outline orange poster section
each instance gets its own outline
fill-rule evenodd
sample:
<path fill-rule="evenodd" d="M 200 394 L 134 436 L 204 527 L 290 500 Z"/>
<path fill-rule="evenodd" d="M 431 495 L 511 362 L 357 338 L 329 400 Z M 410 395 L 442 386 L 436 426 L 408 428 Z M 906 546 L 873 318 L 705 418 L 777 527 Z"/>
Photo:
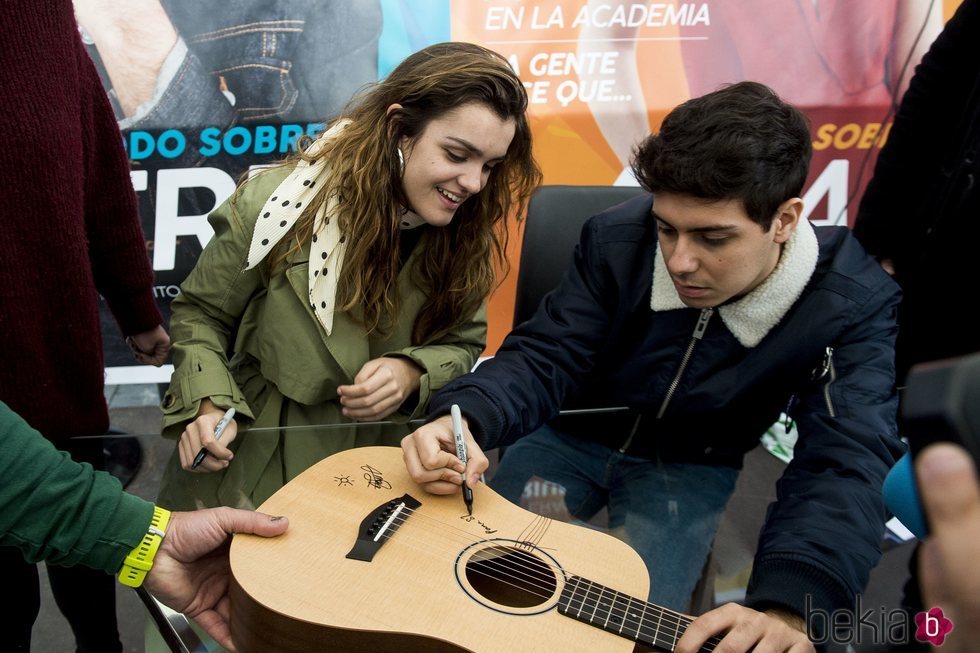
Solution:
<path fill-rule="evenodd" d="M 604 185 L 624 182 L 630 149 L 639 137 L 657 128 L 664 115 L 678 103 L 729 82 L 751 79 L 767 84 L 806 113 L 811 119 L 815 153 L 804 195 L 807 219 L 819 224 L 851 224 L 864 187 L 873 172 L 877 153 L 886 142 L 894 108 L 916 64 L 961 0 L 909 2 L 894 0 L 856 4 L 848 0 L 821 0 L 820 4 L 772 3 L 767 0 L 638 2 L 602 0 L 485 0 L 452 0 L 452 39 L 482 43 L 508 58 L 528 88 L 536 158 L 543 169 L 545 184 Z M 490 329 L 486 354 L 492 356 L 511 327 L 521 236 L 520 227 L 512 223 L 510 248 L 511 273 L 490 300 Z"/>
<path fill-rule="evenodd" d="M 664 14 L 662 2 L 654 10 L 661 13 L 651 16 L 648 8 L 617 14 L 616 3 L 601 3 L 576 0 L 474 2 L 470 0 L 452 1 L 453 39 L 482 43 L 508 58 L 528 88 L 535 155 L 544 173 L 544 184 L 612 184 L 626 167 L 625 157 L 610 145 L 597 120 L 628 120 L 639 111 L 641 131 L 653 130 L 670 108 L 687 98 L 687 88 L 680 56 L 678 22 L 694 20 L 694 12 Z M 490 301 L 487 355 L 493 354 L 511 327 L 522 230 L 511 220 L 510 260 L 512 270 Z M 639 61 L 656 62 L 655 80 L 647 63 L 643 75 L 634 75 Z M 619 23 L 642 20 L 644 25 L 625 29 Z"/>

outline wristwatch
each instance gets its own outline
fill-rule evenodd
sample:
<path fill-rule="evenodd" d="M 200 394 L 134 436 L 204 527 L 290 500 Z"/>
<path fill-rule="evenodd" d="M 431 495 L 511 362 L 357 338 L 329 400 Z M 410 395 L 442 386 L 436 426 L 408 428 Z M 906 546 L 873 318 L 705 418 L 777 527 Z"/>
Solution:
<path fill-rule="evenodd" d="M 146 533 L 140 542 L 126 557 L 118 575 L 118 579 L 121 584 L 135 588 L 140 587 L 153 564 L 154 558 L 165 535 L 165 529 L 169 522 L 171 513 L 165 509 L 155 506 L 152 518 Z"/>

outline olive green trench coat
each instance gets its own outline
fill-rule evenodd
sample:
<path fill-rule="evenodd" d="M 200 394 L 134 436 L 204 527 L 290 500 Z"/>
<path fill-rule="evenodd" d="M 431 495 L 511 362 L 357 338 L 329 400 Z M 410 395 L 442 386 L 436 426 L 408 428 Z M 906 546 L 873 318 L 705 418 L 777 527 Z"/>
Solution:
<path fill-rule="evenodd" d="M 411 328 L 427 296 L 412 280 L 412 268 L 427 240 L 423 236 L 397 278 L 401 317 L 385 337 L 371 336 L 348 314 L 336 313 L 331 335 L 327 335 L 311 310 L 308 298 L 308 246 L 288 257 L 285 269 L 270 276 L 267 264 L 245 271 L 246 259 L 258 211 L 290 170 L 264 172 L 238 189 L 235 205 L 230 198 L 208 217 L 216 233 L 174 300 L 170 330 L 175 371 L 163 403 L 165 437 L 178 438 L 185 425 L 196 417 L 202 399 L 209 398 L 220 408 L 236 408 L 239 434 L 230 447 L 236 455 L 224 472 L 192 473 L 181 469 L 176 449 L 165 470 L 158 503 L 173 510 L 215 506 L 255 507 L 306 468 L 337 451 L 368 445 L 396 445 L 411 429 L 405 425 L 359 426 L 342 416 L 336 386 L 350 384 L 365 362 L 383 356 L 406 356 L 424 369 L 417 398 L 410 398 L 391 419 L 402 423 L 422 415 L 431 393 L 472 368 L 486 343 L 486 308 L 435 341 L 417 347 L 411 344 Z M 347 424 L 351 426 L 278 429 L 273 428 Z M 248 433 L 250 427 L 274 427 L 268 431 Z"/>

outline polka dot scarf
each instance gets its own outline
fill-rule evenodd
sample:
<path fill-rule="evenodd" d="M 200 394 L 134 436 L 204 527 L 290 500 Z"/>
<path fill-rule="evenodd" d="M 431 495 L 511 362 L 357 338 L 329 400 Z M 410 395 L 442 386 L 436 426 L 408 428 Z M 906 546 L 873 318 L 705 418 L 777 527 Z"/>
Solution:
<path fill-rule="evenodd" d="M 324 156 L 311 164 L 304 160 L 299 161 L 295 168 L 280 184 L 266 201 L 259 214 L 249 249 L 246 270 L 257 266 L 289 231 L 302 213 L 304 207 L 315 198 L 327 161 Z M 338 275 L 346 248 L 345 237 L 341 234 L 336 216 L 336 198 L 330 196 L 315 214 L 309 264 L 309 298 L 311 306 L 328 336 L 332 331 L 334 307 Z M 325 143 L 346 127 L 347 121 L 340 121 L 317 139 L 308 149 L 308 153 L 315 157 Z"/>
<path fill-rule="evenodd" d="M 314 199 L 326 165 L 325 156 L 312 164 L 302 159 L 270 196 L 259 213 L 249 250 L 245 270 L 251 269 L 258 265 L 289 231 L 302 213 L 303 207 Z M 313 233 L 310 251 L 308 280 L 310 305 L 328 336 L 332 331 L 337 285 L 347 245 L 347 237 L 340 232 L 336 197 L 330 196 L 320 207 L 314 217 Z M 315 157 L 326 142 L 334 137 L 345 128 L 349 121 L 340 121 L 317 139 L 307 150 L 310 155 Z M 406 210 L 400 217 L 400 228 L 413 228 L 425 222 L 418 214 Z"/>

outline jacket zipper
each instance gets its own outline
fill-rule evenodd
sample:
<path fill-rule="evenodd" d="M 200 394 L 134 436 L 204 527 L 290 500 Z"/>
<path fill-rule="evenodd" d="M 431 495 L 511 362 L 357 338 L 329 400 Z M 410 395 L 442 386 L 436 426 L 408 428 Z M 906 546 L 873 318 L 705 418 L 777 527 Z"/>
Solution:
<path fill-rule="evenodd" d="M 789 434 L 792 430 L 794 426 L 793 411 L 794 413 L 796 399 L 796 395 L 792 394 L 789 398 L 786 406 L 783 412 L 784 419 L 783 422 L 785 433 Z"/>
<path fill-rule="evenodd" d="M 657 414 L 656 419 L 662 418 L 677 388 L 689 362 L 698 341 L 702 340 L 708 324 L 713 314 L 714 308 L 704 308 L 701 312 L 690 341 L 675 375 L 669 386 L 663 401 Z M 642 417 L 642 412 L 636 418 L 628 438 L 619 450 L 624 454 L 631 444 L 640 424 Z"/>
<path fill-rule="evenodd" d="M 836 379 L 836 371 L 833 360 L 833 347 L 827 347 L 825 353 L 824 364 L 824 368 L 829 375 L 828 379 L 824 386 L 824 396 L 829 416 L 836 417 L 836 412 L 833 405 L 830 393 L 831 386 Z"/>

